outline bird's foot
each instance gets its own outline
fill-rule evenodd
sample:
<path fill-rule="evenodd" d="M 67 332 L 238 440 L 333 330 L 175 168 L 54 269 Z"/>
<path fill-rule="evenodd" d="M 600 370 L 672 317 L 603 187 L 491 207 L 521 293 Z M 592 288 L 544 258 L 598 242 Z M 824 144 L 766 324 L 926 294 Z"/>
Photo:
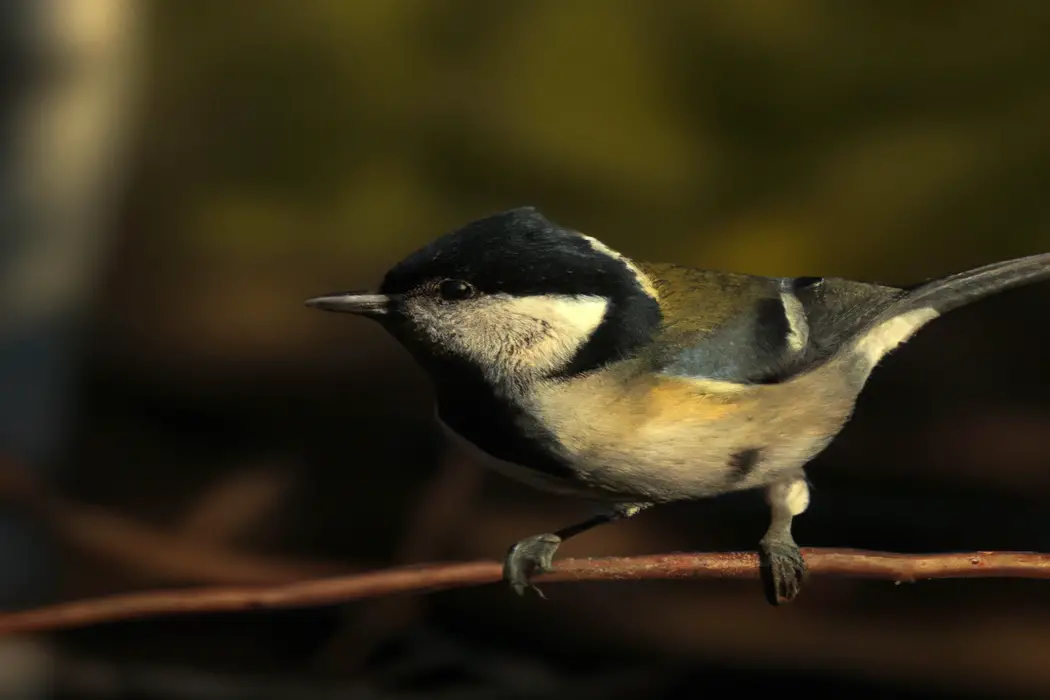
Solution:
<path fill-rule="evenodd" d="M 760 555 L 768 599 L 771 604 L 778 605 L 791 602 L 799 593 L 807 568 L 801 552 L 789 533 L 788 535 L 764 537 L 760 544 Z"/>
<path fill-rule="evenodd" d="M 524 595 L 525 591 L 530 588 L 542 598 L 546 597 L 530 580 L 532 576 L 552 571 L 552 559 L 563 538 L 551 533 L 546 533 L 523 539 L 511 547 L 504 563 L 503 576 L 518 595 Z"/>

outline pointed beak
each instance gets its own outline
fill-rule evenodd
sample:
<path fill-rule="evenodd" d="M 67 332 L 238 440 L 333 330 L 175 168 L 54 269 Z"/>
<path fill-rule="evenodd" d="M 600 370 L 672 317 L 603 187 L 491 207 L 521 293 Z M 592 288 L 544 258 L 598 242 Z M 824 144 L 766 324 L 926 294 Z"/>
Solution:
<path fill-rule="evenodd" d="M 391 314 L 395 309 L 398 300 L 392 295 L 355 292 L 346 292 L 326 295 L 309 299 L 305 302 L 306 306 L 327 311 L 356 314 L 372 318 L 380 318 Z"/>

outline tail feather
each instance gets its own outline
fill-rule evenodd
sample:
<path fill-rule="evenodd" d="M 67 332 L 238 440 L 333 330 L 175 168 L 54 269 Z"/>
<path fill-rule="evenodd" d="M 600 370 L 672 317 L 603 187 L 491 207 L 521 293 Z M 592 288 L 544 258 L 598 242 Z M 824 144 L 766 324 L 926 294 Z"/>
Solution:
<path fill-rule="evenodd" d="M 948 276 L 916 287 L 896 304 L 887 313 L 926 307 L 935 309 L 940 314 L 992 294 L 1050 278 L 1050 252 L 991 264 L 978 268 Z"/>
<path fill-rule="evenodd" d="M 943 313 L 999 292 L 1045 280 L 1050 280 L 1050 252 L 1021 258 L 995 263 L 935 280 L 913 288 L 887 307 L 855 335 L 853 341 L 845 345 L 838 354 L 837 360 L 847 362 L 862 381 L 885 355 L 907 340 L 923 326 Z"/>

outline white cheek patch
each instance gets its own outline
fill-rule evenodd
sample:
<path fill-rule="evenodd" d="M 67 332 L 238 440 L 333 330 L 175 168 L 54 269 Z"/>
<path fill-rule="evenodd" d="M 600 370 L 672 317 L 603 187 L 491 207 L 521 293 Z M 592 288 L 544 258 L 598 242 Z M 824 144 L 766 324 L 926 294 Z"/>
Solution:
<path fill-rule="evenodd" d="M 493 380 L 515 379 L 526 380 L 546 375 L 566 366 L 604 320 L 609 300 L 595 296 L 543 295 L 524 297 L 493 295 L 473 302 L 452 306 L 445 313 L 440 307 L 431 310 L 427 326 L 433 340 L 472 360 Z"/>
<path fill-rule="evenodd" d="M 523 342 L 510 344 L 511 352 L 504 355 L 505 369 L 520 373 L 544 374 L 558 370 L 567 365 L 600 325 L 608 308 L 608 302 L 605 298 L 593 296 L 574 296 L 544 295 L 509 299 L 495 305 L 503 319 L 511 319 L 520 332 L 513 334 Z"/>
<path fill-rule="evenodd" d="M 608 307 L 608 300 L 602 297 L 596 296 L 543 295 L 511 298 L 496 304 L 508 313 L 541 320 L 549 324 L 553 335 L 565 340 L 584 341 L 593 333 L 602 322 Z"/>
<path fill-rule="evenodd" d="M 919 308 L 892 318 L 871 329 L 857 342 L 856 347 L 857 352 L 868 360 L 870 366 L 874 366 L 888 353 L 910 338 L 916 331 L 939 315 L 935 309 L 929 308 Z"/>

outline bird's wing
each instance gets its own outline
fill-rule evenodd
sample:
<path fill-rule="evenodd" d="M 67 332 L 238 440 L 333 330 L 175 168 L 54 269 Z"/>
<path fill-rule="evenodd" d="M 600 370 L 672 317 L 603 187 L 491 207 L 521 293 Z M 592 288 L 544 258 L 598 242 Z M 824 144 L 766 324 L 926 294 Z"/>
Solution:
<path fill-rule="evenodd" d="M 904 293 L 898 288 L 834 278 L 773 278 L 705 270 L 662 264 L 643 264 L 643 268 L 658 290 L 664 321 L 659 339 L 651 346 L 657 370 L 670 375 L 708 378 L 741 383 L 764 383 L 779 380 L 803 370 L 824 359 L 849 336 Z"/>

